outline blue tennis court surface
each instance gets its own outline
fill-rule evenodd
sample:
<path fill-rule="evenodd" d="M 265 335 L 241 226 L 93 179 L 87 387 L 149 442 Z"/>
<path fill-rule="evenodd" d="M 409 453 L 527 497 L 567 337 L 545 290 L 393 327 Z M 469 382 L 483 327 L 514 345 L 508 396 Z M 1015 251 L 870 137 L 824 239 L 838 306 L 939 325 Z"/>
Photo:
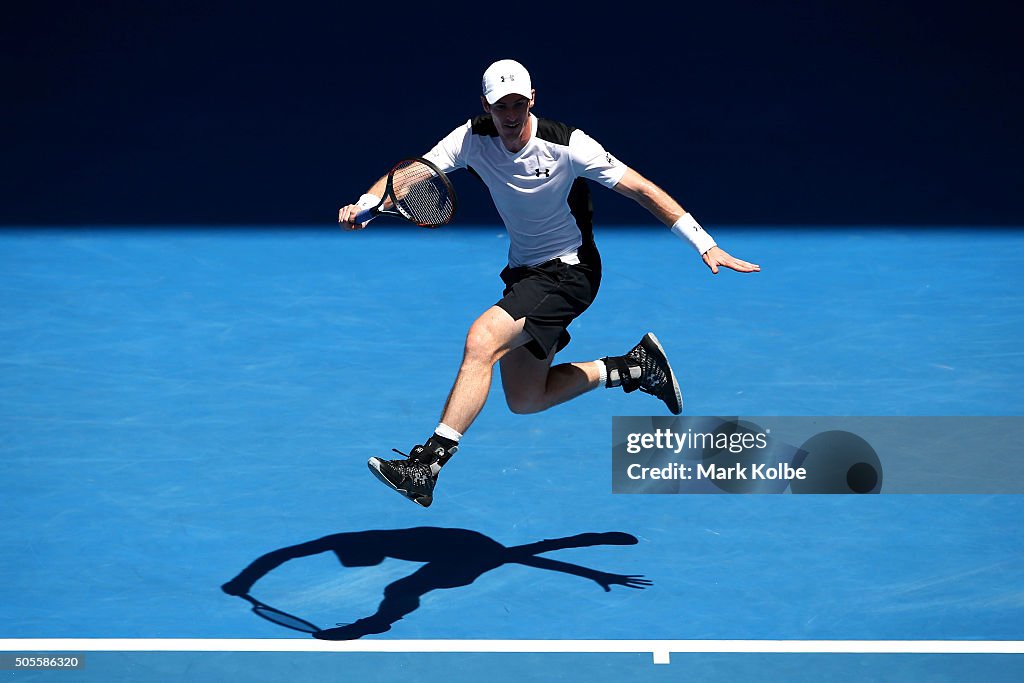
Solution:
<path fill-rule="evenodd" d="M 539 415 L 515 416 L 506 409 L 496 377 L 488 405 L 441 476 L 433 507 L 425 511 L 384 488 L 367 472 L 366 458 L 419 444 L 432 431 L 460 360 L 464 330 L 498 296 L 507 240 L 499 228 L 412 230 L 381 222 L 360 233 L 313 229 L 8 230 L 0 233 L 0 508 L 0 638 L 311 638 L 255 616 L 245 601 L 221 593 L 220 585 L 270 553 L 284 562 L 259 575 L 252 596 L 325 629 L 373 615 L 385 594 L 419 604 L 375 639 L 705 639 L 1024 640 L 1024 500 L 1019 496 L 627 496 L 611 494 L 611 416 L 661 414 L 661 404 L 645 395 L 599 390 Z M 625 352 L 649 329 L 656 332 L 682 378 L 687 415 L 1019 415 L 1024 413 L 1024 231 L 979 229 L 715 229 L 724 249 L 762 266 L 761 274 L 709 273 L 690 248 L 659 229 L 597 229 L 606 274 L 597 302 L 571 329 L 574 341 L 558 358 L 582 361 Z M 165 654 L 93 654 L 82 672 L 17 673 L 18 677 L 171 680 L 195 665 L 201 680 L 303 678 L 386 675 L 453 681 L 500 675 L 539 680 L 677 680 L 683 670 L 699 679 L 760 680 L 766 668 L 789 680 L 1021 679 L 1021 657 L 930 655 L 675 655 L 670 667 L 651 667 L 649 655 Z M 644 589 L 599 583 L 640 576 L 654 584 Z M 522 563 L 515 546 L 531 546 L 545 562 Z M 632 545 L 604 542 L 634 536 Z"/>

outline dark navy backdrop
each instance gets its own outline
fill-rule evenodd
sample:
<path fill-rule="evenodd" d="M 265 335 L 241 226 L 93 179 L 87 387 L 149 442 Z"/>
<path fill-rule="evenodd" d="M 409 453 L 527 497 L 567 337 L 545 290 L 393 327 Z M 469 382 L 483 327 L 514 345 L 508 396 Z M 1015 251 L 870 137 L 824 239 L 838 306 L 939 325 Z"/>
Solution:
<path fill-rule="evenodd" d="M 540 113 L 585 128 L 615 154 L 671 191 L 706 224 L 897 223 L 1023 224 L 1024 82 L 1016 3 L 852 2 L 769 3 L 727 0 L 630 12 L 600 8 L 594 3 L 426 3 L 400 11 L 375 3 L 33 2 L 6 8 L 1 26 L 3 159 L 0 187 L 0 224 L 331 223 L 339 204 L 354 199 L 392 160 L 422 151 L 478 109 L 478 75 L 493 58 L 516 57 L 533 71 Z M 465 223 L 497 220 L 482 190 L 465 174 L 456 174 Z M 613 192 L 596 196 L 602 222 L 637 222 L 644 215 Z"/>

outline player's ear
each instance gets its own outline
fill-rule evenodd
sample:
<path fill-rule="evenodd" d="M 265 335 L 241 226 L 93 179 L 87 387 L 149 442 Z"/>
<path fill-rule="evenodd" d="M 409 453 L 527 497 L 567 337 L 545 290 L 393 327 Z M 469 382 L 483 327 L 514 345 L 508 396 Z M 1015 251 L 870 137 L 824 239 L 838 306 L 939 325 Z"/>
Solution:
<path fill-rule="evenodd" d="M 484 111 L 489 114 L 491 113 L 491 108 L 486 99 L 483 95 L 480 98 Z"/>
<path fill-rule="evenodd" d="M 529 104 L 529 108 L 533 108 L 535 104 L 536 98 L 536 91 L 535 89 L 531 89 L 531 96 Z"/>

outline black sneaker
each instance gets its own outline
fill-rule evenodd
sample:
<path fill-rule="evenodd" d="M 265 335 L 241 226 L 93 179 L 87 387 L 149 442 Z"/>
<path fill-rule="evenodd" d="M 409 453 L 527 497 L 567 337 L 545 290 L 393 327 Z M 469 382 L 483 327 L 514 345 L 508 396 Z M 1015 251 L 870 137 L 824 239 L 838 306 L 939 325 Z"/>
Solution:
<path fill-rule="evenodd" d="M 641 369 L 641 377 L 636 380 L 623 379 L 623 387 L 628 392 L 637 389 L 661 399 L 666 405 L 672 414 L 678 415 L 682 412 L 683 402 L 680 388 L 663 349 L 653 333 L 647 333 L 640 342 L 625 356 L 627 363 L 639 365 Z"/>
<path fill-rule="evenodd" d="M 372 456 L 368 461 L 369 470 L 382 482 L 414 502 L 424 507 L 429 507 L 432 502 L 432 494 L 437 481 L 437 477 L 440 467 L 437 463 L 451 457 L 455 449 L 447 450 L 438 446 L 435 452 L 429 453 L 423 446 L 417 445 L 404 460 L 384 460 Z M 394 449 L 400 455 L 406 455 Z"/>

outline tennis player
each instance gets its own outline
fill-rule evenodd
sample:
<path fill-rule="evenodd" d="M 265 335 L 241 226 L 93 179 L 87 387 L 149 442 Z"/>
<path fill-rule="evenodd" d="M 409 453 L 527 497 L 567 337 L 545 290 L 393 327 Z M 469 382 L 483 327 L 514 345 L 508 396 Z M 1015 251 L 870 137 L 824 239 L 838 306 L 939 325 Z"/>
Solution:
<path fill-rule="evenodd" d="M 484 112 L 454 130 L 424 155 L 444 172 L 465 168 L 484 181 L 510 236 L 508 264 L 500 274 L 505 286 L 502 298 L 474 321 L 467 334 L 463 360 L 436 429 L 423 445 L 414 446 L 404 459 L 386 460 L 372 456 L 368 466 L 381 481 L 425 508 L 431 504 L 438 473 L 457 450 L 460 439 L 474 421 L 488 397 L 494 363 L 499 363 L 504 393 L 509 408 L 517 415 L 542 411 L 601 386 L 647 393 L 663 401 L 671 413 L 680 414 L 683 406 L 679 383 L 657 338 L 649 332 L 627 353 L 591 361 L 552 365 L 555 354 L 569 343 L 568 325 L 592 304 L 601 282 L 601 263 L 592 230 L 592 210 L 587 179 L 633 199 L 694 248 L 715 275 L 722 266 L 743 273 L 760 271 L 760 266 L 732 257 L 666 192 L 608 153 L 596 140 L 572 126 L 534 115 L 535 94 L 528 71 L 515 60 L 500 60 L 490 65 L 483 74 L 481 100 Z M 360 210 L 378 205 L 387 181 L 381 177 L 357 202 L 339 209 L 339 222 L 345 230 L 359 230 L 367 225 L 352 222 Z"/>

